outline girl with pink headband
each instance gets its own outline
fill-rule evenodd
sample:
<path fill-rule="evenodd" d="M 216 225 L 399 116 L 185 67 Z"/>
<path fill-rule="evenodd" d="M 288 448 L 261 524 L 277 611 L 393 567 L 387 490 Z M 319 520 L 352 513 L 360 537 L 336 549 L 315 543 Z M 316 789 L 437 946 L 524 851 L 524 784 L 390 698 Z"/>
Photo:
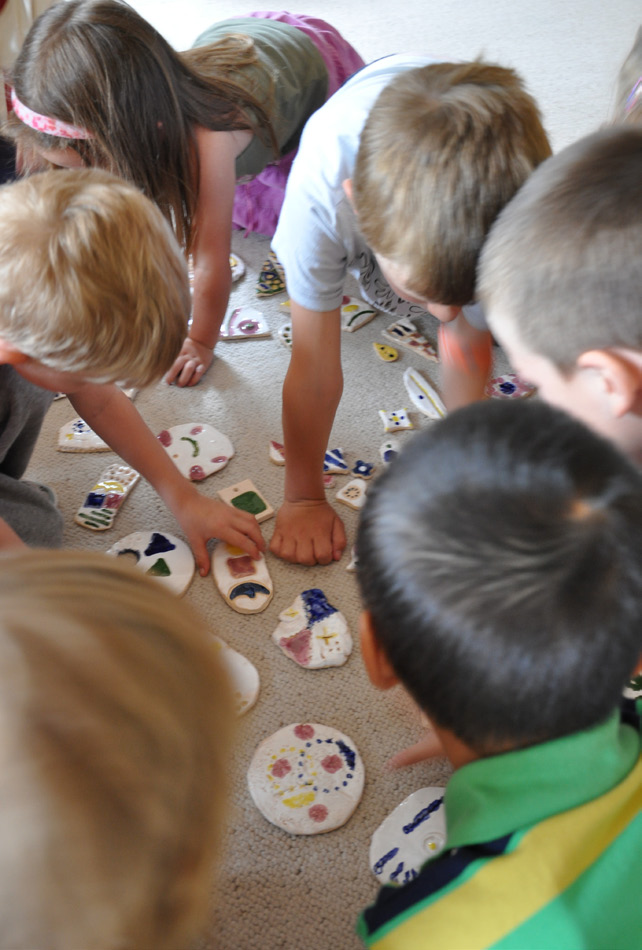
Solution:
<path fill-rule="evenodd" d="M 312 113 L 351 75 L 365 63 L 333 27 L 319 19 L 285 13 L 257 13 L 217 23 L 198 38 L 191 50 L 178 54 L 151 25 L 123 0 L 61 0 L 44 13 L 31 28 L 12 72 L 12 113 L 5 133 L 15 139 L 25 167 L 30 153 L 62 167 L 101 166 L 138 185 L 163 211 L 194 265 L 193 318 L 186 341 L 166 380 L 182 386 L 196 384 L 210 364 L 231 291 L 230 246 L 234 226 L 273 235 L 283 199 L 286 181 L 304 124 Z"/>

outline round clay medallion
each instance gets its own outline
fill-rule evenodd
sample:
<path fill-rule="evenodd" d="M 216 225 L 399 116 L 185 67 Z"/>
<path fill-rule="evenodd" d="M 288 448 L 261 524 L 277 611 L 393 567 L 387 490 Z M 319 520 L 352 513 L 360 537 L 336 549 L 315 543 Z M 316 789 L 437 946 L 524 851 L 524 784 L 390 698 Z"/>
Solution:
<path fill-rule="evenodd" d="M 139 569 L 160 582 L 178 596 L 182 596 L 188 588 L 194 574 L 195 564 L 191 550 L 185 542 L 170 534 L 150 531 L 132 533 L 117 541 L 106 553 L 113 556 L 133 556 Z"/>

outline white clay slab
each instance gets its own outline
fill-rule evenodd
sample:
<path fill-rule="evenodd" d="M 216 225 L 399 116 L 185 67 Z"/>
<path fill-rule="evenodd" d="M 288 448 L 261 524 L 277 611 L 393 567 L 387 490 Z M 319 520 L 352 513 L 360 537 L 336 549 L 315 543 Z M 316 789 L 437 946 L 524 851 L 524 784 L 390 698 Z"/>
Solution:
<path fill-rule="evenodd" d="M 292 350 L 292 324 L 288 322 L 280 326 L 278 330 L 278 337 L 280 341 L 288 350 Z"/>
<path fill-rule="evenodd" d="M 408 410 L 404 408 L 396 410 L 389 411 L 383 410 L 379 410 L 379 414 L 384 426 L 384 432 L 391 432 L 415 428 L 408 415 Z"/>
<path fill-rule="evenodd" d="M 352 641 L 344 615 L 329 603 L 323 591 L 317 587 L 304 591 L 296 597 L 292 605 L 279 613 L 280 622 L 272 635 L 273 640 L 289 658 L 302 667 L 312 669 L 343 665 L 352 651 Z"/>
<path fill-rule="evenodd" d="M 255 805 L 267 820 L 291 834 L 313 835 L 328 832 L 340 827 L 348 821 L 361 799 L 365 778 L 363 762 L 351 739 L 340 731 L 318 723 L 295 723 L 280 729 L 257 747 L 248 770 L 248 787 Z"/>
<path fill-rule="evenodd" d="M 113 556 L 134 555 L 137 566 L 142 572 L 152 577 L 179 597 L 183 595 L 191 583 L 195 568 L 194 558 L 188 545 L 180 539 L 168 533 L 162 532 L 143 531 L 131 533 L 114 544 L 106 553 Z"/>
<path fill-rule="evenodd" d="M 378 311 L 374 309 L 369 305 L 356 298 L 344 296 L 340 310 L 342 330 L 349 332 L 354 332 L 369 323 L 374 317 L 378 315 Z"/>
<path fill-rule="evenodd" d="M 535 391 L 534 387 L 522 382 L 515 374 L 505 374 L 500 376 L 490 379 L 485 388 L 485 394 L 490 398 L 524 398 L 530 396 Z"/>
<path fill-rule="evenodd" d="M 399 453 L 399 449 L 394 445 L 392 441 L 388 440 L 380 446 L 380 456 L 384 465 L 388 466 Z"/>
<path fill-rule="evenodd" d="M 417 409 L 432 419 L 444 418 L 448 412 L 440 397 L 434 388 L 421 373 L 412 368 L 407 368 L 402 376 L 408 395 Z"/>
<path fill-rule="evenodd" d="M 255 308 L 246 306 L 234 309 L 226 318 L 220 330 L 220 340 L 235 341 L 247 339 L 256 339 L 270 337 L 271 331 L 262 312 Z"/>
<path fill-rule="evenodd" d="M 157 437 L 183 475 L 194 481 L 199 481 L 223 468 L 234 454 L 234 448 L 228 437 L 208 424 L 188 423 L 172 427 L 159 433 Z"/>
<path fill-rule="evenodd" d="M 429 360 L 435 362 L 439 361 L 438 355 L 435 346 L 428 341 L 417 329 L 413 322 L 407 318 L 403 318 L 388 326 L 382 333 L 389 340 L 398 345 L 409 349 L 423 356 Z"/>
<path fill-rule="evenodd" d="M 381 883 L 405 884 L 417 876 L 423 864 L 442 850 L 446 841 L 446 826 L 444 804 L 444 788 L 432 786 L 419 789 L 403 801 L 383 822 L 373 834 L 370 845 L 369 860 L 372 871 Z"/>
<path fill-rule="evenodd" d="M 350 552 L 350 561 L 346 567 L 346 571 L 353 573 L 357 571 L 358 567 L 358 559 L 356 551 L 356 546 L 352 545 Z"/>
<path fill-rule="evenodd" d="M 325 454 L 323 466 L 324 473 L 329 474 L 348 474 L 349 468 L 345 461 L 342 448 L 337 448 L 333 449 L 328 449 Z"/>
<path fill-rule="evenodd" d="M 60 428 L 58 436 L 58 451 L 65 452 L 95 452 L 110 451 L 110 446 L 106 443 L 80 417 L 72 420 Z"/>
<path fill-rule="evenodd" d="M 271 440 L 269 446 L 269 459 L 275 464 L 281 466 L 285 465 L 285 456 L 283 444 L 273 440 Z"/>
<path fill-rule="evenodd" d="M 263 611 L 271 601 L 273 594 L 273 585 L 263 556 L 254 559 L 238 548 L 220 540 L 215 546 L 212 558 L 212 571 L 215 584 L 228 605 L 240 613 L 257 613 Z"/>
<path fill-rule="evenodd" d="M 335 496 L 337 500 L 356 510 L 360 509 L 365 505 L 368 483 L 363 478 L 355 478 L 346 484 Z"/>
<path fill-rule="evenodd" d="M 274 515 L 274 510 L 250 479 L 246 479 L 236 484 L 218 491 L 218 495 L 224 503 L 253 515 L 260 524 Z"/>
<path fill-rule="evenodd" d="M 104 472 L 88 494 L 75 516 L 75 523 L 93 530 L 100 531 L 110 528 L 115 517 L 127 496 L 138 481 L 141 476 L 135 470 L 120 461 L 109 466 Z"/>
<path fill-rule="evenodd" d="M 257 669 L 244 655 L 233 649 L 224 641 L 214 635 L 215 646 L 220 650 L 219 657 L 223 665 L 231 684 L 236 712 L 239 717 L 249 711 L 255 704 L 259 695 L 260 681 Z"/>
<path fill-rule="evenodd" d="M 393 362 L 399 359 L 399 355 L 397 349 L 391 346 L 373 341 L 373 347 L 378 357 L 385 362 Z"/>
<path fill-rule="evenodd" d="M 232 281 L 235 282 L 243 276 L 245 272 L 245 264 L 243 260 L 235 254 L 230 254 L 229 259 Z"/>

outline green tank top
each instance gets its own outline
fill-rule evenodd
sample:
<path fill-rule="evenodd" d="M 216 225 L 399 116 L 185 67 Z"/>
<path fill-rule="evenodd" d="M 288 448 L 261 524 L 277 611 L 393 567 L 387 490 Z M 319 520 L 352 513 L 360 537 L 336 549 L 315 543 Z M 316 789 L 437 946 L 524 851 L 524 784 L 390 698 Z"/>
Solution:
<path fill-rule="evenodd" d="M 253 39 L 258 56 L 272 78 L 272 106 L 270 114 L 281 156 L 296 148 L 305 122 L 326 100 L 328 85 L 328 73 L 319 50 L 306 35 L 295 27 L 278 21 L 244 17 L 225 20 L 215 24 L 199 36 L 192 46 L 203 47 L 216 42 L 226 34 L 235 33 L 245 35 Z M 236 159 L 236 179 L 258 175 L 268 163 L 276 161 L 272 148 L 254 135 L 251 142 Z M 234 77 L 260 101 L 269 101 L 270 90 L 267 86 L 265 73 L 256 64 L 241 68 Z"/>

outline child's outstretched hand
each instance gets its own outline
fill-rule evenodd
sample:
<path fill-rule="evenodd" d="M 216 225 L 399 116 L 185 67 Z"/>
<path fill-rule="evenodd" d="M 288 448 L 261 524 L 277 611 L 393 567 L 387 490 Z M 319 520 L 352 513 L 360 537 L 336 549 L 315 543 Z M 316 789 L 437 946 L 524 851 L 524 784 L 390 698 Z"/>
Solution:
<path fill-rule="evenodd" d="M 206 576 L 210 567 L 210 560 L 206 545 L 209 540 L 213 538 L 222 540 L 241 549 L 255 559 L 264 550 L 265 544 L 259 526 L 253 515 L 225 504 L 221 501 L 202 495 L 194 488 L 193 494 L 173 512 L 180 523 L 193 552 L 199 572 L 202 576 Z"/>
<path fill-rule="evenodd" d="M 440 740 L 435 732 L 429 731 L 423 738 L 413 745 L 401 751 L 389 759 L 386 764 L 386 769 L 391 770 L 404 767 L 438 756 L 443 756 L 446 754 Z"/>
<path fill-rule="evenodd" d="M 287 561 L 305 565 L 328 564 L 335 560 L 339 560 L 346 545 L 346 538 L 343 523 L 334 510 L 326 501 L 317 500 L 284 502 L 277 514 L 276 525 L 269 549 L 277 556 Z"/>
<path fill-rule="evenodd" d="M 213 350 L 205 345 L 187 337 L 183 344 L 181 351 L 166 375 L 165 379 L 168 384 L 175 383 L 180 387 L 193 386 L 197 384 L 211 364 L 213 359 Z"/>

